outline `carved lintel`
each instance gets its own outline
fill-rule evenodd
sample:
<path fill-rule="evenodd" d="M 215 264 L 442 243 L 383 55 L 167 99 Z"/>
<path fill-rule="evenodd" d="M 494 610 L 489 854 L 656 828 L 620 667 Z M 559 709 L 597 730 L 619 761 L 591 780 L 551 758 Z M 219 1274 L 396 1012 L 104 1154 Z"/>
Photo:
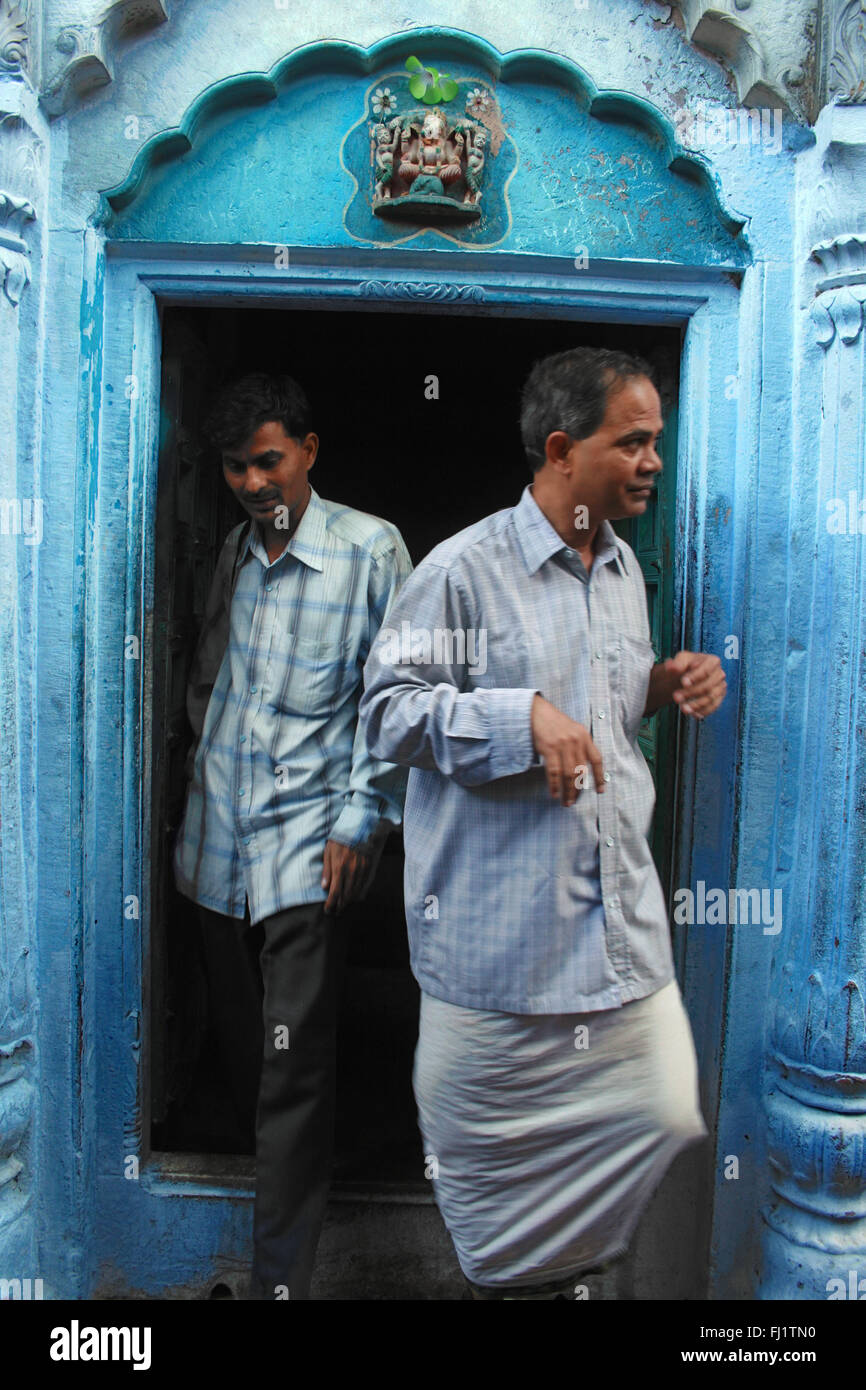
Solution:
<path fill-rule="evenodd" d="M 455 302 L 480 303 L 486 299 L 484 288 L 474 285 L 460 285 L 437 283 L 404 282 L 372 280 L 363 282 L 359 287 L 359 292 L 362 296 L 370 298 L 401 299 L 451 303 Z"/>
<path fill-rule="evenodd" d="M 54 37 L 54 48 L 61 57 L 49 73 L 42 93 L 44 106 L 53 115 L 61 114 L 80 98 L 113 80 L 112 47 L 115 39 L 130 37 L 164 22 L 168 17 L 165 0 L 115 0 L 103 9 L 102 14 L 90 22 L 64 26 Z"/>
<path fill-rule="evenodd" d="M 827 78 L 828 96 L 841 105 L 866 103 L 866 0 L 849 0 L 839 10 L 834 19 L 830 39 L 831 56 Z"/>
<path fill-rule="evenodd" d="M 3 290 L 8 300 L 15 306 L 19 303 L 24 290 L 30 281 L 30 260 L 28 247 L 21 235 L 24 223 L 36 218 L 34 206 L 26 199 L 0 190 L 0 278 Z"/>
<path fill-rule="evenodd" d="M 26 69 L 28 57 L 28 38 L 25 12 L 19 0 L 0 0 L 0 72 L 14 73 Z"/>
<path fill-rule="evenodd" d="M 843 344 L 849 345 L 857 341 L 862 331 L 866 312 L 866 233 L 852 233 L 819 243 L 812 249 L 811 258 L 819 263 L 824 273 L 816 285 L 816 296 L 810 311 L 818 343 L 825 348 L 829 347 L 837 335 Z"/>

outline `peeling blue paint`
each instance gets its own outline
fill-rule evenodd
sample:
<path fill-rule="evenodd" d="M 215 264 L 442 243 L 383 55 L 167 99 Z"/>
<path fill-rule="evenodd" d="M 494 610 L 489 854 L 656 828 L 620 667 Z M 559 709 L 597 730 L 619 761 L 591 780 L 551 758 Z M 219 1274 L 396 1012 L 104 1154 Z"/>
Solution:
<path fill-rule="evenodd" d="M 184 63 L 207 78 L 208 57 L 231 41 L 232 6 L 216 2 L 151 39 L 173 58 L 150 92 L 146 51 L 129 54 L 129 80 L 47 125 L 30 100 L 20 102 L 35 138 L 6 169 L 28 170 L 40 216 L 23 239 L 34 273 L 16 308 L 0 287 L 4 351 L 0 415 L 4 491 L 46 498 L 46 543 L 0 553 L 3 845 L 0 927 L 8 944 L 0 990 L 0 1275 L 43 1278 L 47 1296 L 203 1295 L 221 1270 L 242 1268 L 251 1230 L 250 1184 L 184 1179 L 147 1149 L 147 922 L 123 917 L 124 894 L 147 895 L 146 711 L 142 664 L 123 660 L 123 636 L 144 633 L 153 598 L 153 532 L 159 409 L 159 302 L 414 307 L 443 303 L 453 312 L 518 313 L 683 327 L 677 511 L 679 643 L 719 652 L 733 633 L 741 655 L 727 664 L 729 700 L 712 722 L 683 728 L 677 881 L 781 888 L 786 910 L 782 936 L 695 929 L 676 933 L 677 962 L 702 1064 L 704 1110 L 715 1131 L 704 1190 L 707 1290 L 712 1297 L 824 1297 L 827 1279 L 866 1259 L 866 1124 L 864 682 L 864 540 L 830 536 L 824 523 L 827 497 L 866 496 L 862 279 L 864 111 L 827 107 L 813 130 L 788 120 L 778 153 L 750 147 L 700 154 L 678 143 L 671 107 L 703 98 L 727 99 L 724 76 L 668 32 L 634 19 L 659 105 L 607 87 L 628 77 L 604 34 L 563 30 L 561 54 L 525 46 L 546 31 L 546 10 L 489 18 L 500 44 L 440 26 L 377 37 L 365 18 L 325 9 L 314 21 L 365 40 L 305 42 L 252 71 L 233 74 L 190 96 Z M 400 71 L 409 52 L 496 89 L 511 146 L 490 163 L 486 221 L 462 243 L 372 217 L 362 132 L 369 89 Z M 125 141 L 123 119 L 137 100 L 149 138 Z M 736 1183 L 723 1176 L 728 1154 L 742 1159 Z M 291 247 L 288 269 L 275 269 L 273 247 Z M 139 1176 L 123 1176 L 128 1155 L 139 1158 Z"/>

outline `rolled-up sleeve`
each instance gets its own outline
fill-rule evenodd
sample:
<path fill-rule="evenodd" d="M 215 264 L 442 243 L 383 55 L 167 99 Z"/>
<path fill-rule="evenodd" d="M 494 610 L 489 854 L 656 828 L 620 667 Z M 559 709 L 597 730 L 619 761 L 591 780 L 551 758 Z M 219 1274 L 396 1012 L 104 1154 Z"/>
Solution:
<path fill-rule="evenodd" d="M 531 729 L 531 711 L 536 689 L 485 688 L 465 689 L 469 670 L 465 659 L 469 631 L 481 628 L 467 596 L 448 569 L 432 561 L 423 562 L 404 586 L 379 633 L 364 668 L 365 689 L 359 708 L 359 720 L 371 754 L 405 766 L 437 771 L 464 786 L 478 785 L 528 770 L 535 758 Z M 458 633 L 464 634 L 462 643 L 452 639 Z M 454 659 L 461 650 L 464 660 Z"/>

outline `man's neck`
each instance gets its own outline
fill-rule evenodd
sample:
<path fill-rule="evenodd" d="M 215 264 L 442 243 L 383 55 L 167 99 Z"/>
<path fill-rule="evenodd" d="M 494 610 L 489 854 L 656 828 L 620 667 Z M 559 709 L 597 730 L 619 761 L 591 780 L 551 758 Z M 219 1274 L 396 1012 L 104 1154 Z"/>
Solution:
<path fill-rule="evenodd" d="M 591 566 L 596 547 L 600 522 L 585 528 L 576 528 L 575 523 L 575 512 L 568 501 L 560 502 L 549 497 L 542 491 L 539 497 L 537 484 L 530 484 L 530 493 L 539 508 L 568 548 L 578 551 L 587 569 Z"/>
<path fill-rule="evenodd" d="M 295 533 L 311 499 L 311 490 L 308 483 L 306 498 L 289 514 L 289 527 L 278 527 L 270 523 L 264 523 L 256 519 L 255 523 L 258 527 L 262 541 L 270 562 L 275 561 L 283 552 L 289 541 Z"/>

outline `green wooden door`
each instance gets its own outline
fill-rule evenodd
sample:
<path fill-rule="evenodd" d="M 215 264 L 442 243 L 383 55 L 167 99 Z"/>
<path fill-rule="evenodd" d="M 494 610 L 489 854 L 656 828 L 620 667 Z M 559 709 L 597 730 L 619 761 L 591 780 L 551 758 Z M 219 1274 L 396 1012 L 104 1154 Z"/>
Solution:
<path fill-rule="evenodd" d="M 175 887 L 171 866 L 174 839 L 182 818 L 187 784 L 185 764 L 192 737 L 186 711 L 186 689 L 191 659 L 218 554 L 227 532 L 245 516 L 219 476 L 214 477 L 214 459 L 199 436 L 200 417 L 212 380 L 212 362 L 194 315 L 176 310 L 164 320 L 159 478 L 156 517 L 151 704 L 152 779 L 151 784 L 151 891 L 150 976 L 152 1001 L 150 1095 L 153 1145 L 156 1149 L 196 1147 L 182 1138 L 192 1121 L 188 1099 L 205 1040 L 206 1010 L 204 979 L 198 957 L 194 909 Z M 218 1143 L 209 1136 L 208 1146 L 215 1150 Z"/>
<path fill-rule="evenodd" d="M 648 355 L 656 373 L 657 385 L 661 395 L 664 429 L 657 449 L 664 465 L 656 490 L 642 516 L 613 523 L 615 531 L 633 548 L 642 570 L 646 586 L 650 633 L 657 660 L 674 655 L 674 567 L 676 548 L 674 544 L 676 487 L 678 358 L 666 350 Z M 670 875 L 675 826 L 677 731 L 678 713 L 671 705 L 642 721 L 638 739 L 654 779 L 657 797 L 651 841 L 653 854 L 666 895 L 670 900 Z"/>

